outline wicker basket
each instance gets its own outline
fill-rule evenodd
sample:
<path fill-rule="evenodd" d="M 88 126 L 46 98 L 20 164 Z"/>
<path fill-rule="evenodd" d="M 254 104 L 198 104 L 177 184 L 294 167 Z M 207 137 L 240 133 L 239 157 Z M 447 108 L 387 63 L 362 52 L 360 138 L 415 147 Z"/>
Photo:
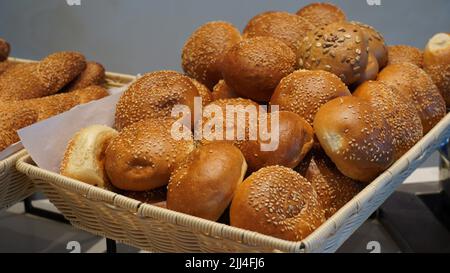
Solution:
<path fill-rule="evenodd" d="M 4 160 L 0 161 L 0 209 L 3 209 L 21 201 L 35 192 L 34 186 L 30 179 L 25 175 L 17 171 L 15 167 L 17 160 L 27 154 L 24 149 L 14 154 Z M 134 76 L 115 73 L 106 72 L 106 80 L 105 87 L 109 88 L 125 86 L 136 78 Z M 15 58 L 9 58 L 9 61 L 19 63 L 29 63 L 35 61 Z"/>
<path fill-rule="evenodd" d="M 300 242 L 290 242 L 183 214 L 146 204 L 137 201 L 36 167 L 29 156 L 22 157 L 17 163 L 17 169 L 29 176 L 74 226 L 97 235 L 103 236 L 146 250 L 156 252 L 335 252 L 342 244 L 386 199 L 430 154 L 437 150 L 440 144 L 448 140 L 450 133 L 450 113 L 428 134 L 388 170 L 381 175 L 306 239 Z"/>

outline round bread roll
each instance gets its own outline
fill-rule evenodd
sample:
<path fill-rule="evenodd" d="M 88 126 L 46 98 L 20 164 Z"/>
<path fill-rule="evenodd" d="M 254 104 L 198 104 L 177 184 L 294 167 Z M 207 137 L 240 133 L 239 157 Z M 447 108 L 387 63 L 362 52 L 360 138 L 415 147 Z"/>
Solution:
<path fill-rule="evenodd" d="M 220 80 L 214 87 L 214 88 L 212 92 L 212 97 L 213 101 L 219 100 L 222 99 L 227 99 L 238 98 L 239 96 L 226 84 L 224 80 Z"/>
<path fill-rule="evenodd" d="M 360 27 L 350 23 L 344 22 L 338 22 L 310 31 L 303 41 L 301 49 L 301 56 L 299 62 L 300 67 L 309 70 L 324 70 L 332 73 L 340 77 L 343 82 L 348 85 L 352 84 L 359 80 L 362 74 L 365 70 L 368 62 L 368 48 L 367 37 Z"/>
<path fill-rule="evenodd" d="M 105 188 L 108 182 L 104 167 L 105 151 L 112 139 L 116 137 L 119 134 L 114 129 L 101 125 L 92 125 L 81 130 L 71 139 L 65 152 L 60 168 L 60 173 L 64 176 L 72 178 L 98 187 Z"/>
<path fill-rule="evenodd" d="M 321 106 L 332 99 L 343 96 L 352 96 L 346 85 L 334 74 L 324 71 L 319 70 L 315 71 L 302 70 L 298 70 L 284 78 L 277 87 L 271 99 L 270 104 L 279 106 L 280 110 L 294 112 L 311 124 L 313 123 L 315 115 Z"/>
<path fill-rule="evenodd" d="M 318 196 L 318 199 L 324 211 L 326 219 L 330 218 L 332 216 L 342 207 L 346 204 L 363 189 L 363 185 L 357 181 L 345 176 L 337 169 L 335 165 L 326 155 L 321 149 L 313 149 L 312 156 L 305 171 L 304 177 L 311 182 Z"/>
<path fill-rule="evenodd" d="M 310 22 L 316 27 L 320 27 L 328 25 L 332 23 L 346 21 L 346 16 L 344 12 L 338 7 L 332 4 L 328 3 L 312 3 L 300 9 L 296 14 L 306 19 Z"/>
<path fill-rule="evenodd" d="M 445 102 L 429 75 L 424 71 L 415 65 L 407 63 L 389 65 L 383 69 L 378 76 L 378 80 L 385 83 L 412 100 L 421 119 L 424 132 L 424 136 L 427 133 L 445 116 L 446 112 Z"/>
<path fill-rule="evenodd" d="M 388 46 L 388 64 L 393 64 L 410 63 L 415 65 L 421 68 L 423 68 L 423 52 L 419 49 L 415 47 L 404 45 L 396 45 L 392 46 Z"/>
<path fill-rule="evenodd" d="M 380 112 L 385 110 L 373 108 L 369 102 L 355 97 L 342 97 L 333 100 L 322 106 L 316 115 L 314 122 L 314 129 L 318 140 L 326 153 L 336 165 L 339 170 L 345 175 L 355 180 L 363 182 L 370 182 L 391 165 L 394 159 L 393 138 L 392 131 Z"/>
<path fill-rule="evenodd" d="M 241 36 L 239 30 L 231 24 L 226 22 L 218 21 L 216 22 L 210 22 L 200 27 L 192 34 L 183 47 L 182 56 L 182 65 L 183 69 L 190 77 L 194 78 L 204 84 L 210 89 L 222 78 L 221 71 L 223 57 L 226 51 L 241 40 Z"/>
<path fill-rule="evenodd" d="M 398 159 L 402 156 L 422 138 L 423 134 L 423 129 L 421 120 L 411 100 L 382 82 L 378 81 L 368 81 L 358 87 L 353 95 L 362 99 L 368 100 L 374 109 L 383 109 L 380 112 L 384 117 L 392 129 L 394 140 L 393 144 L 394 148 L 394 160 Z"/>
<path fill-rule="evenodd" d="M 212 92 L 204 85 L 198 81 L 194 79 L 191 79 L 195 87 L 196 87 L 200 97 L 202 98 L 202 105 L 205 106 L 212 102 L 213 101 Z"/>
<path fill-rule="evenodd" d="M 276 165 L 284 166 L 290 168 L 295 168 L 303 159 L 313 146 L 314 142 L 314 133 L 311 125 L 298 115 L 291 112 L 282 111 L 271 113 L 268 117 L 262 121 L 268 125 L 269 130 L 277 130 L 278 133 L 273 134 L 271 138 L 267 140 L 262 140 L 260 136 L 256 140 L 242 141 L 238 146 L 243 153 L 247 162 L 250 173 L 267 166 Z M 271 127 L 271 119 L 278 118 L 278 128 Z M 268 150 L 263 152 L 262 144 L 267 144 Z"/>
<path fill-rule="evenodd" d="M 270 166 L 259 170 L 248 177 L 238 188 L 232 202 L 230 212 L 230 223 L 232 226 L 261 233 L 267 235 L 290 241 L 299 241 L 305 238 L 324 222 L 324 212 L 320 205 L 317 195 L 309 181 L 293 170 L 289 168 L 277 166 Z"/>
<path fill-rule="evenodd" d="M 124 92 L 116 106 L 115 122 L 115 126 L 119 131 L 128 126 L 136 122 L 149 118 L 165 118 L 170 117 L 174 106 L 179 104 L 188 106 L 193 114 L 194 106 L 194 98 L 199 95 L 198 90 L 190 78 L 173 71 L 159 71 L 146 74 L 137 80 Z"/>
<path fill-rule="evenodd" d="M 249 21 L 243 32 L 244 38 L 251 38 L 259 36 L 272 37 L 280 40 L 288 45 L 299 58 L 299 53 L 301 42 L 309 31 L 310 31 L 315 27 L 309 21 L 297 15 L 286 12 L 280 12 L 272 11 L 262 13 L 256 16 Z"/>
<path fill-rule="evenodd" d="M 446 102 L 447 107 L 450 107 L 450 34 L 446 33 L 439 33 L 432 37 L 428 43 L 425 49 L 424 56 L 424 69 L 430 76 L 438 88 L 441 94 Z"/>
<path fill-rule="evenodd" d="M 180 166 L 172 173 L 168 187 L 167 202 L 167 208 L 173 210 L 213 221 L 217 221 L 229 205 L 239 184 L 242 182 L 247 169 L 247 164 L 241 152 L 233 145 L 222 142 L 218 142 L 200 147 L 193 151 Z"/>
<path fill-rule="evenodd" d="M 365 34 L 368 41 L 369 52 L 373 54 L 377 61 L 380 68 L 382 68 L 386 66 L 388 62 L 388 49 L 385 42 L 384 37 L 374 27 L 364 24 L 360 22 L 352 21 L 351 23 L 356 25 L 362 29 Z"/>
<path fill-rule="evenodd" d="M 167 185 L 169 181 L 170 174 L 177 166 L 194 148 L 194 143 L 190 131 L 186 131 L 191 135 L 184 135 L 180 136 L 174 135 L 178 131 L 172 130 L 172 126 L 176 123 L 171 119 L 147 119 L 135 123 L 123 129 L 117 137 L 113 139 L 106 151 L 105 162 L 105 168 L 112 184 L 119 189 L 131 191 L 145 191 L 152 190 Z"/>
<path fill-rule="evenodd" d="M 8 57 L 10 53 L 10 44 L 6 41 L 5 40 L 0 38 L 0 62 L 5 61 Z"/>
<path fill-rule="evenodd" d="M 257 37 L 246 39 L 232 47 L 225 56 L 222 69 L 222 73 L 225 81 L 229 87 L 242 97 L 251 99 L 260 102 L 268 102 L 274 90 L 281 79 L 294 71 L 297 63 L 295 54 L 288 46 L 279 40 L 271 37 Z"/>
<path fill-rule="evenodd" d="M 377 77 L 379 72 L 379 65 L 377 60 L 374 54 L 370 53 L 369 52 L 368 63 L 364 72 L 363 71 L 360 78 L 354 85 L 354 86 L 358 86 L 367 81 L 376 80 Z"/>

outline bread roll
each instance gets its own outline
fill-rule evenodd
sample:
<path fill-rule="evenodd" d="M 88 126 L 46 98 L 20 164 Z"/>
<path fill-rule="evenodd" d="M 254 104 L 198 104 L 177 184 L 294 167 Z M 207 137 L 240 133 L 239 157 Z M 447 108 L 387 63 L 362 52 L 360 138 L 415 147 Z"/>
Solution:
<path fill-rule="evenodd" d="M 0 62 L 1 62 L 5 61 L 8 57 L 10 53 L 10 48 L 11 50 L 9 43 L 3 39 L 0 38 Z"/>
<path fill-rule="evenodd" d="M 219 100 L 222 99 L 227 99 L 238 98 L 239 96 L 226 84 L 224 80 L 220 80 L 214 87 L 212 93 L 212 97 L 213 101 Z"/>
<path fill-rule="evenodd" d="M 288 45 L 299 58 L 299 53 L 301 42 L 309 31 L 310 31 L 315 27 L 309 21 L 297 15 L 286 12 L 280 12 L 272 11 L 262 13 L 252 18 L 248 23 L 243 32 L 244 38 L 251 38 L 261 36 L 268 37 L 272 37 L 280 40 Z"/>
<path fill-rule="evenodd" d="M 338 7 L 330 3 L 312 3 L 300 9 L 296 14 L 306 19 L 310 22 L 316 27 L 320 27 L 328 25 L 332 23 L 346 21 L 346 16 L 344 12 Z"/>
<path fill-rule="evenodd" d="M 281 111 L 282 112 L 272 113 L 268 116 L 268 120 L 264 121 L 269 125 L 269 130 L 277 130 L 270 126 L 270 119 L 278 115 L 278 132 L 276 136 L 278 143 L 275 143 L 275 139 L 263 140 L 259 136 L 257 140 L 251 140 L 240 142 L 237 145 L 243 153 L 246 159 L 250 173 L 267 166 L 276 165 L 284 166 L 290 168 L 295 168 L 303 159 L 313 146 L 314 142 L 314 133 L 312 127 L 306 121 L 296 114 L 291 112 Z M 273 150 L 263 151 L 261 145 L 270 143 L 273 140 Z"/>
<path fill-rule="evenodd" d="M 376 81 L 368 81 L 357 88 L 353 95 L 360 98 L 368 101 L 374 109 L 378 109 L 392 129 L 394 140 L 393 144 L 394 148 L 394 160 L 397 160 L 419 141 L 423 135 L 423 129 L 421 120 L 411 100 L 382 82 Z"/>
<path fill-rule="evenodd" d="M 194 106 L 194 98 L 199 95 L 198 90 L 190 78 L 173 71 L 156 71 L 158 72 L 147 73 L 137 80 L 124 92 L 116 106 L 115 121 L 115 126 L 119 131 L 128 126 L 136 122 L 149 118 L 165 118 L 170 117 L 174 106 L 178 104 L 187 105 L 193 114 Z"/>
<path fill-rule="evenodd" d="M 199 94 L 202 99 L 202 105 L 205 106 L 212 102 L 213 100 L 212 92 L 204 85 L 198 81 L 194 79 L 191 79 Z"/>
<path fill-rule="evenodd" d="M 86 65 L 84 56 L 76 52 L 58 52 L 48 56 L 38 63 L 33 63 L 17 65 L 3 73 L 0 79 L 0 100 L 5 101 L 23 100 L 27 99 L 38 98 L 54 94 L 71 81 L 83 71 Z"/>
<path fill-rule="evenodd" d="M 105 80 L 105 68 L 100 64 L 95 62 L 87 62 L 86 67 L 77 77 L 64 88 L 64 91 L 70 92 L 75 90 L 85 88 L 94 85 L 100 85 L 104 84 Z"/>
<path fill-rule="evenodd" d="M 366 67 L 365 71 L 361 73 L 361 76 L 357 82 L 352 85 L 354 86 L 358 86 L 365 82 L 369 81 L 376 80 L 377 77 L 379 72 L 379 67 L 378 62 L 374 54 L 370 53 L 369 54 L 368 60 L 368 64 Z"/>
<path fill-rule="evenodd" d="M 0 62 L 0 75 L 9 69 L 17 65 L 18 64 L 13 62 L 7 61 L 2 61 L 4 62 Z"/>
<path fill-rule="evenodd" d="M 204 84 L 210 89 L 222 78 L 221 71 L 223 57 L 226 51 L 241 40 L 241 36 L 239 30 L 234 26 L 227 22 L 217 21 L 215 22 L 210 22 L 200 27 L 189 37 L 184 46 L 182 52 L 182 66 L 186 74 Z"/>
<path fill-rule="evenodd" d="M 333 100 L 322 106 L 315 117 L 314 124 L 314 129 L 318 140 L 326 153 L 336 165 L 339 170 L 345 175 L 355 180 L 369 183 L 389 167 L 393 162 L 394 158 L 393 137 L 391 129 L 380 112 L 385 110 L 373 108 L 369 102 L 355 97 L 342 97 Z"/>
<path fill-rule="evenodd" d="M 37 121 L 38 115 L 36 111 L 27 107 L 23 107 L 20 105 L 13 105 L 2 103 L 0 103 L 0 113 L 2 113 L 0 117 L 0 151 L 2 151 L 11 145 L 19 141 L 19 137 L 16 132 L 18 130 L 34 123 Z"/>
<path fill-rule="evenodd" d="M 111 140 L 118 135 L 117 131 L 106 126 L 100 125 L 92 125 L 81 130 L 73 137 L 69 143 L 63 158 L 60 169 L 60 173 L 63 175 L 98 187 L 105 188 L 108 182 L 104 167 L 104 163 L 105 151 Z"/>
<path fill-rule="evenodd" d="M 403 63 L 399 64 L 389 65 L 380 72 L 377 79 L 385 83 L 412 100 L 421 119 L 424 132 L 422 133 L 426 134 L 445 116 L 446 112 L 445 102 L 429 75 L 424 71 L 415 65 L 408 63 Z"/>
<path fill-rule="evenodd" d="M 360 27 L 350 23 L 344 22 L 338 22 L 310 31 L 303 41 L 301 49 L 301 55 L 299 63 L 300 67 L 309 70 L 324 70 L 332 73 L 340 77 L 343 82 L 348 85 L 352 84 L 358 81 L 365 70 L 368 62 L 368 44 L 367 37 Z"/>
<path fill-rule="evenodd" d="M 386 66 L 388 62 L 388 49 L 385 42 L 384 37 L 374 27 L 364 24 L 360 22 L 352 21 L 351 23 L 356 25 L 362 29 L 365 34 L 368 41 L 369 52 L 374 55 L 377 61 L 380 68 L 382 68 Z"/>
<path fill-rule="evenodd" d="M 238 188 L 233 199 L 230 211 L 230 223 L 232 226 L 261 233 L 267 235 L 290 241 L 299 241 L 305 238 L 324 222 L 324 212 L 320 205 L 317 195 L 309 181 L 293 170 L 285 167 L 275 166 L 270 166 L 259 170 L 248 177 Z"/>
<path fill-rule="evenodd" d="M 246 39 L 232 47 L 225 55 L 222 69 L 222 73 L 226 84 L 240 96 L 260 102 L 268 102 L 280 80 L 294 71 L 297 63 L 295 53 L 285 44 L 277 39 L 269 37 L 256 37 L 254 38 Z"/>
<path fill-rule="evenodd" d="M 410 63 L 415 65 L 421 68 L 423 68 L 423 52 L 419 49 L 415 47 L 404 45 L 396 45 L 392 46 L 388 46 L 388 64 L 393 64 Z"/>
<path fill-rule="evenodd" d="M 271 99 L 270 104 L 279 106 L 281 110 L 294 112 L 311 124 L 313 123 L 315 115 L 321 106 L 332 99 L 343 96 L 352 96 L 346 85 L 334 74 L 324 71 L 319 70 L 315 71 L 298 70 L 284 78 L 277 87 Z"/>
<path fill-rule="evenodd" d="M 432 37 L 428 43 L 425 49 L 424 56 L 424 69 L 430 76 L 438 88 L 441 94 L 446 102 L 447 107 L 450 107 L 450 34 L 446 33 L 439 33 Z"/>
<path fill-rule="evenodd" d="M 167 202 L 167 208 L 173 210 L 213 221 L 217 221 L 229 205 L 239 184 L 242 182 L 247 169 L 247 165 L 241 151 L 232 145 L 223 142 L 219 142 L 199 147 L 193 151 L 180 166 L 172 173 L 168 187 Z"/>
<path fill-rule="evenodd" d="M 172 126 L 176 123 L 170 119 L 153 119 L 151 118 L 134 123 L 122 130 L 118 136 L 113 140 L 106 150 L 105 163 L 105 168 L 112 184 L 116 187 L 122 190 L 133 191 L 149 191 L 167 185 L 169 181 L 170 174 L 185 157 L 193 150 L 194 146 L 192 135 L 184 136 L 180 136 L 188 138 L 177 140 L 173 134 L 177 132 L 172 130 Z"/>

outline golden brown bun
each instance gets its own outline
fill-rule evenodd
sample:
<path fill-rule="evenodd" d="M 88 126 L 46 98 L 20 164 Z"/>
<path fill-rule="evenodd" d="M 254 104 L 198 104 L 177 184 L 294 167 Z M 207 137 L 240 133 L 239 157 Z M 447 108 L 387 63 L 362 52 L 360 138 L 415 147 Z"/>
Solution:
<path fill-rule="evenodd" d="M 105 81 L 105 68 L 101 64 L 94 62 L 87 62 L 86 67 L 83 72 L 79 75 L 71 82 L 64 88 L 64 91 L 68 91 L 68 92 L 88 87 L 94 85 L 102 85 Z"/>
<path fill-rule="evenodd" d="M 300 67 L 310 70 L 324 70 L 332 73 L 340 77 L 343 82 L 348 85 L 352 84 L 359 80 L 361 74 L 365 71 L 368 61 L 368 44 L 367 37 L 360 27 L 350 23 L 344 22 L 337 22 L 324 27 L 317 28 L 309 32 L 303 41 L 301 49 L 301 57 L 299 61 Z"/>
<path fill-rule="evenodd" d="M 2 61 L 4 62 L 0 62 L 0 75 L 9 69 L 17 65 L 18 64 L 13 62 L 7 61 Z"/>
<path fill-rule="evenodd" d="M 71 81 L 83 71 L 86 65 L 85 59 L 82 54 L 75 52 L 59 52 L 50 55 L 37 63 L 23 64 L 17 65 L 3 73 L 0 79 L 0 100 L 7 101 L 22 100 L 42 97 L 54 94 Z"/>
<path fill-rule="evenodd" d="M 389 167 L 394 160 L 393 137 L 391 129 L 380 112 L 385 109 L 376 109 L 372 107 L 370 103 L 362 99 L 355 97 L 342 97 L 333 100 L 322 106 L 318 112 L 314 121 L 314 129 L 321 146 L 337 167 L 343 174 L 353 179 L 364 182 L 370 182 Z"/>
<path fill-rule="evenodd" d="M 363 189 L 363 185 L 357 181 L 343 175 L 321 149 L 314 149 L 311 153 L 311 157 L 305 165 L 306 167 L 300 174 L 304 176 L 307 180 L 311 182 L 318 196 L 318 199 L 325 213 L 327 219 L 334 215 L 338 210 L 346 204 Z"/>
<path fill-rule="evenodd" d="M 317 195 L 309 181 L 293 170 L 285 167 L 275 166 L 270 166 L 259 170 L 248 177 L 238 188 L 233 199 L 230 211 L 230 223 L 232 226 L 261 233 L 267 235 L 290 241 L 299 241 L 305 238 L 324 222 L 324 212 L 321 207 Z"/>
<path fill-rule="evenodd" d="M 298 57 L 301 43 L 307 33 L 315 27 L 309 21 L 297 15 L 286 12 L 271 11 L 262 13 L 252 18 L 248 23 L 243 32 L 243 38 L 251 38 L 259 36 L 272 37 L 280 40 L 288 45 Z"/>
<path fill-rule="evenodd" d="M 373 108 L 380 112 L 384 117 L 392 129 L 394 140 L 394 160 L 397 160 L 419 141 L 423 135 L 423 129 L 421 121 L 413 102 L 411 100 L 382 82 L 378 81 L 368 81 L 358 87 L 353 95 L 362 99 L 369 101 Z"/>
<path fill-rule="evenodd" d="M 421 68 L 423 68 L 423 52 L 419 49 L 415 47 L 404 45 L 396 45 L 392 46 L 388 46 L 388 65 L 393 64 L 410 63 L 415 65 Z"/>
<path fill-rule="evenodd" d="M 358 86 L 362 84 L 367 81 L 376 80 L 377 77 L 379 72 L 379 67 L 378 62 L 374 54 L 370 53 L 369 52 L 368 63 L 368 64 L 364 72 L 363 71 L 360 78 L 354 85 L 354 86 Z"/>
<path fill-rule="evenodd" d="M 377 60 L 379 68 L 382 68 L 386 66 L 388 62 L 388 49 L 385 42 L 384 38 L 381 33 L 377 31 L 374 27 L 364 24 L 360 22 L 353 21 L 350 23 L 357 25 L 362 29 L 365 34 L 368 41 L 369 52 L 372 53 Z"/>
<path fill-rule="evenodd" d="M 238 98 L 239 96 L 226 84 L 224 80 L 220 80 L 214 87 L 212 93 L 212 97 L 213 101 L 224 99 Z"/>
<path fill-rule="evenodd" d="M 0 114 L 1 112 L 0 121 L 0 151 L 1 151 L 20 140 L 16 132 L 18 130 L 34 123 L 37 121 L 38 116 L 37 112 L 33 109 L 19 105 L 15 104 L 10 104 L 0 103 Z"/>
<path fill-rule="evenodd" d="M 438 88 L 441 94 L 446 102 L 447 107 L 450 107 L 450 34 L 446 33 L 440 33 L 431 38 L 426 47 L 424 54 L 424 69 L 430 76 Z"/>
<path fill-rule="evenodd" d="M 261 144 L 269 144 L 270 141 L 264 141 L 259 137 L 255 140 L 244 141 L 238 145 L 240 149 L 243 153 L 247 162 L 250 172 L 253 172 L 267 166 L 276 165 L 284 166 L 290 168 L 295 168 L 303 159 L 313 146 L 314 142 L 314 133 L 310 124 L 309 124 L 297 114 L 290 112 L 282 111 L 270 114 L 265 122 L 269 125 L 269 130 L 276 130 L 270 126 L 270 121 L 277 113 L 279 126 L 278 144 L 275 150 L 271 151 L 262 151 Z"/>
<path fill-rule="evenodd" d="M 11 50 L 9 43 L 3 39 L 0 38 L 0 62 L 5 61 L 8 57 L 10 53 L 10 48 Z"/>
<path fill-rule="evenodd" d="M 147 119 L 135 123 L 127 127 L 120 132 L 119 136 L 112 140 L 106 151 L 105 164 L 105 169 L 112 184 L 119 189 L 131 191 L 146 191 L 158 188 L 166 185 L 169 181 L 170 174 L 183 159 L 193 150 L 194 146 L 192 135 L 190 135 L 188 140 L 177 140 L 172 136 L 171 131 L 174 121 L 170 119 Z"/>
<path fill-rule="evenodd" d="M 279 40 L 271 37 L 256 37 L 254 38 L 246 39 L 232 47 L 225 56 L 222 69 L 222 73 L 225 81 L 229 87 L 242 97 L 251 99 L 260 102 L 268 102 L 273 92 L 280 80 L 294 71 L 296 64 L 296 57 L 293 51 L 285 44 Z"/>
<path fill-rule="evenodd" d="M 344 12 L 338 7 L 332 4 L 328 3 L 312 3 L 300 9 L 296 14 L 306 19 L 310 22 L 316 27 L 320 27 L 328 25 L 332 23 L 346 21 L 346 16 Z"/>
<path fill-rule="evenodd" d="M 197 88 L 189 77 L 180 74 L 174 71 L 156 71 L 158 72 L 147 73 L 133 83 L 122 95 L 116 107 L 115 122 L 115 126 L 119 131 L 135 122 L 149 118 L 165 118 L 170 117 L 173 107 L 178 104 L 187 105 L 193 113 L 194 107 L 194 98 L 199 95 Z"/>
<path fill-rule="evenodd" d="M 241 40 L 241 36 L 238 29 L 228 22 L 217 21 L 205 24 L 197 29 L 186 42 L 183 48 L 182 55 L 182 66 L 184 71 L 191 77 L 206 85 L 210 90 L 222 78 L 221 71 L 223 57 L 227 50 L 233 46 Z"/>
<path fill-rule="evenodd" d="M 219 142 L 199 147 L 193 151 L 180 166 L 172 173 L 168 187 L 167 202 L 167 208 L 173 210 L 213 221 L 217 221 L 229 205 L 239 184 L 242 182 L 247 169 L 247 165 L 241 151 L 232 145 L 223 142 Z"/>
<path fill-rule="evenodd" d="M 202 98 L 202 105 L 205 106 L 213 101 L 212 92 L 204 85 L 198 81 L 194 79 L 191 78 L 191 80 L 195 87 L 196 87 L 200 97 Z"/>
<path fill-rule="evenodd" d="M 280 110 L 294 112 L 311 124 L 312 124 L 316 113 L 323 104 L 335 98 L 343 96 L 352 96 L 346 85 L 334 74 L 324 71 L 319 70 L 315 71 L 298 70 L 284 78 L 277 87 L 270 102 L 271 105 L 279 105 Z"/>
<path fill-rule="evenodd" d="M 100 125 L 93 125 L 83 129 L 76 133 L 69 143 L 63 158 L 60 169 L 60 173 L 64 176 L 68 177 L 96 186 L 103 188 L 107 187 L 108 180 L 104 168 L 104 163 L 105 151 L 111 140 L 118 135 L 117 131 L 106 126 Z"/>
<path fill-rule="evenodd" d="M 160 207 L 166 208 L 167 191 L 165 186 L 154 190 L 148 191 L 136 192 L 138 191 L 125 191 L 121 193 L 123 195 L 130 198 L 140 201 L 140 202 L 149 204 L 154 205 Z"/>
<path fill-rule="evenodd" d="M 377 79 L 384 82 L 396 90 L 412 100 L 417 110 L 422 121 L 422 125 L 424 130 L 424 134 L 428 133 L 446 114 L 445 102 L 429 75 L 424 71 L 415 65 L 408 63 L 389 65 L 381 71 Z"/>

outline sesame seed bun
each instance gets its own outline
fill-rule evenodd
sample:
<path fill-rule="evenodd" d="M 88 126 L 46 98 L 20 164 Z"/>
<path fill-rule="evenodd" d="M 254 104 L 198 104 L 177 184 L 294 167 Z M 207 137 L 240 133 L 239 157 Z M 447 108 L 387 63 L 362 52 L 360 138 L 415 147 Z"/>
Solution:
<path fill-rule="evenodd" d="M 438 89 L 428 74 L 417 66 L 410 63 L 403 63 L 390 65 L 383 69 L 378 76 L 378 80 L 383 82 L 392 87 L 399 92 L 412 100 L 421 119 L 424 132 L 426 134 L 445 116 L 446 112 L 445 102 Z"/>
<path fill-rule="evenodd" d="M 388 49 L 385 42 L 384 38 L 381 33 L 377 31 L 374 27 L 364 24 L 360 22 L 352 21 L 351 23 L 356 25 L 361 28 L 367 37 L 368 41 L 369 52 L 373 54 L 377 61 L 380 68 L 382 68 L 386 66 L 388 62 Z"/>
<path fill-rule="evenodd" d="M 224 99 L 238 98 L 239 96 L 226 84 L 224 80 L 220 80 L 214 87 L 212 93 L 213 102 L 214 101 Z"/>
<path fill-rule="evenodd" d="M 388 64 L 393 64 L 410 63 L 415 65 L 421 68 L 423 68 L 423 52 L 419 49 L 415 47 L 404 45 L 396 45 L 392 46 L 388 46 Z"/>
<path fill-rule="evenodd" d="M 167 208 L 173 210 L 213 221 L 217 221 L 231 202 L 237 187 L 242 182 L 247 169 L 247 165 L 243 156 L 239 149 L 232 145 L 223 142 L 219 142 L 199 147 L 192 152 L 179 167 L 171 175 L 168 187 L 167 202 Z"/>
<path fill-rule="evenodd" d="M 192 135 L 186 140 L 176 140 L 172 135 L 171 129 L 174 121 L 170 119 L 147 119 L 135 123 L 123 129 L 117 137 L 112 140 L 106 151 L 105 158 L 105 169 L 112 184 L 119 189 L 131 191 L 145 191 L 152 190 L 167 185 L 169 181 L 170 174 L 185 157 L 193 150 L 194 146 Z"/>
<path fill-rule="evenodd" d="M 66 86 L 64 88 L 64 92 L 68 92 L 88 87 L 94 85 L 102 85 L 105 81 L 105 68 L 101 64 L 94 62 L 87 62 L 86 67 L 83 72 L 79 75 L 71 82 Z"/>
<path fill-rule="evenodd" d="M 282 79 L 275 91 L 270 102 L 271 105 L 279 105 L 280 110 L 294 112 L 304 119 L 312 125 L 315 115 L 321 106 L 332 99 L 343 96 L 352 96 L 346 85 L 334 74 L 324 71 L 319 70 L 315 71 L 299 70 Z"/>
<path fill-rule="evenodd" d="M 316 115 L 314 122 L 314 128 L 317 138 L 325 152 L 336 165 L 339 170 L 345 175 L 355 180 L 369 183 L 389 167 L 394 161 L 393 137 L 391 129 L 380 112 L 384 110 L 373 108 L 369 102 L 356 97 L 340 97 L 329 102 L 322 106 Z"/>
<path fill-rule="evenodd" d="M 379 67 L 378 62 L 374 54 L 370 53 L 369 52 L 368 63 L 365 70 L 361 73 L 361 76 L 357 82 L 352 85 L 352 87 L 361 85 L 362 83 L 373 80 L 376 80 L 377 77 L 379 72 Z"/>
<path fill-rule="evenodd" d="M 7 61 L 2 61 L 4 62 L 0 62 L 0 75 L 9 69 L 17 65 L 18 64 L 13 62 Z"/>
<path fill-rule="evenodd" d="M 221 21 L 217 21 L 213 22 L 210 22 L 201 26 L 189 37 L 184 46 L 182 52 L 182 66 L 184 71 L 191 77 L 206 85 L 210 90 L 222 77 L 221 72 L 222 60 L 226 51 L 241 40 L 241 36 L 239 30 L 230 23 Z"/>
<path fill-rule="evenodd" d="M 288 45 L 299 58 L 299 51 L 301 42 L 309 31 L 315 27 L 309 21 L 297 15 L 286 12 L 271 11 L 262 13 L 252 18 L 248 23 L 243 32 L 244 38 L 251 38 L 259 36 L 272 37 L 280 40 Z"/>
<path fill-rule="evenodd" d="M 423 135 L 423 129 L 421 120 L 411 100 L 382 82 L 378 81 L 368 81 L 357 88 L 353 95 L 362 99 L 369 101 L 373 108 L 378 109 L 392 129 L 394 140 L 394 159 L 397 160 L 419 141 Z"/>
<path fill-rule="evenodd" d="M 324 70 L 332 73 L 340 77 L 343 82 L 348 85 L 352 84 L 358 81 L 365 70 L 368 62 L 368 45 L 367 37 L 360 27 L 350 23 L 344 22 L 333 23 L 324 27 L 320 27 L 310 31 L 303 41 L 301 49 L 301 56 L 299 62 L 300 67 L 309 70 Z"/>
<path fill-rule="evenodd" d="M 25 127 L 30 125 L 36 122 L 38 118 L 38 113 L 34 109 L 27 107 L 23 107 L 22 105 L 5 103 L 0 103 L 0 113 L 2 113 L 0 117 L 0 151 L 2 151 L 11 145 L 19 141 L 19 137 L 16 132 L 18 130 Z"/>
<path fill-rule="evenodd" d="M 10 53 L 11 48 L 9 43 L 3 39 L 0 38 L 0 62 L 5 61 L 8 57 Z"/>
<path fill-rule="evenodd" d="M 319 27 L 328 25 L 332 23 L 346 21 L 346 16 L 344 12 L 338 7 L 332 4 L 328 3 L 313 3 L 304 7 L 297 11 L 297 15 L 301 16 L 313 24 L 314 26 Z"/>
<path fill-rule="evenodd" d="M 196 87 L 199 94 L 202 99 L 202 105 L 205 106 L 213 101 L 213 99 L 212 92 L 203 84 L 196 80 L 192 78 L 191 79 L 191 80 L 195 87 Z"/>
<path fill-rule="evenodd" d="M 285 44 L 279 40 L 271 37 L 256 37 L 254 38 L 246 39 L 232 47 L 225 55 L 222 70 L 222 74 L 227 85 L 239 95 L 242 97 L 251 99 L 260 102 L 268 102 L 274 90 L 281 79 L 294 71 L 296 66 L 296 57 L 293 51 Z"/>
<path fill-rule="evenodd" d="M 238 188 L 233 199 L 230 211 L 230 223 L 232 226 L 261 233 L 267 235 L 290 241 L 299 241 L 305 238 L 324 222 L 324 212 L 319 204 L 318 197 L 309 181 L 293 170 L 285 167 L 275 166 L 269 166 L 251 174 Z"/>
<path fill-rule="evenodd" d="M 194 98 L 199 95 L 198 90 L 190 78 L 173 71 L 156 71 L 158 72 L 147 73 L 137 80 L 124 92 L 116 106 L 115 122 L 115 126 L 119 131 L 135 122 L 149 118 L 165 118 L 170 117 L 173 107 L 178 104 L 187 105 L 193 114 L 194 106 Z"/>

